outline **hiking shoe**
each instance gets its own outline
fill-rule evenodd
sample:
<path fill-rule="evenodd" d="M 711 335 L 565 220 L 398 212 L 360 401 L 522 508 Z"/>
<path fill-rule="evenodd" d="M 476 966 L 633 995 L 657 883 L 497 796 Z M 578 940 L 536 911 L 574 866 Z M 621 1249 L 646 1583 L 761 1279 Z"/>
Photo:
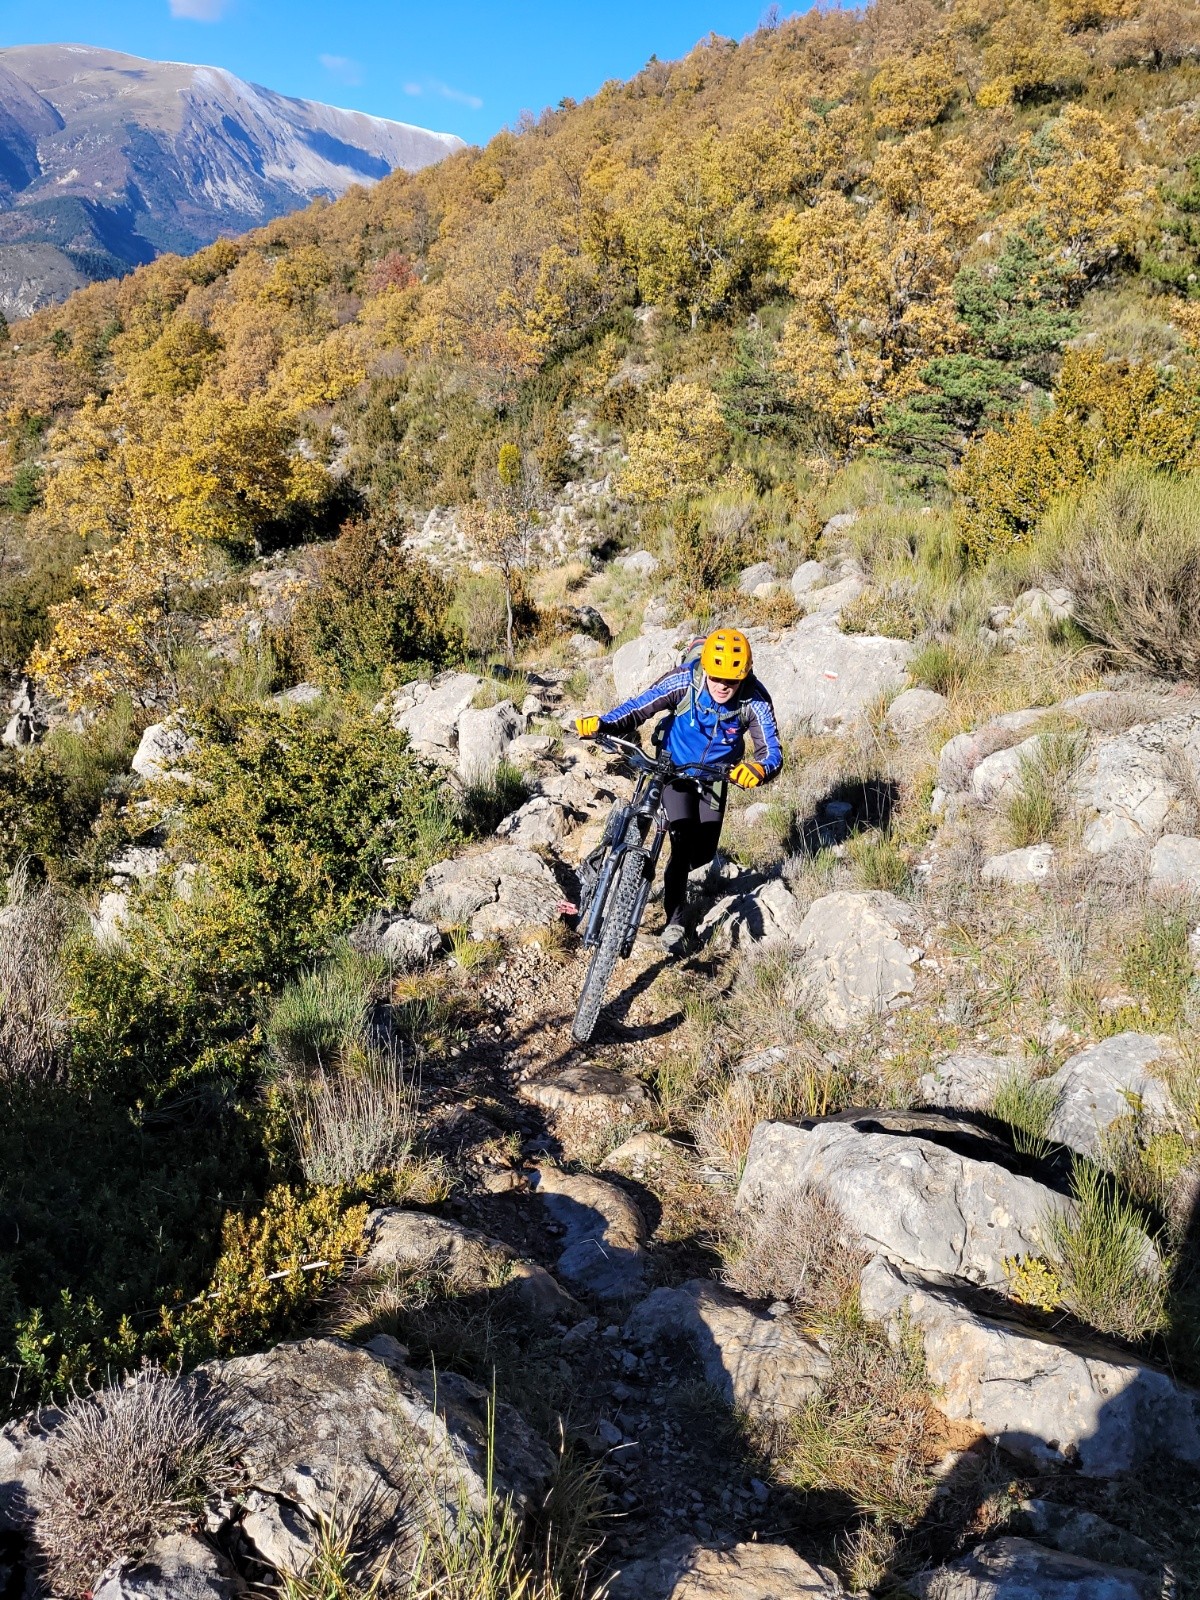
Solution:
<path fill-rule="evenodd" d="M 681 949 L 686 937 L 686 931 L 681 922 L 668 922 L 660 934 L 660 941 L 665 951 L 670 955 L 677 954 Z"/>

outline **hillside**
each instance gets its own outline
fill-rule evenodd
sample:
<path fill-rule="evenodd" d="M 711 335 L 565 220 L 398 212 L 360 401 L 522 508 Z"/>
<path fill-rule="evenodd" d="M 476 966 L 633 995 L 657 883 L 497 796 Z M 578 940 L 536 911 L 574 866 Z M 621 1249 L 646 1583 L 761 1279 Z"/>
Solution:
<path fill-rule="evenodd" d="M 0 767 L 0 1360 L 11 1419 L 0 1431 L 0 1594 L 101 1599 L 274 1591 L 287 1600 L 854 1600 L 1151 1600 L 1200 1592 L 1200 9 L 1161 0 L 911 0 L 769 22 L 740 44 L 718 38 L 444 160 L 83 290 L 11 326 L 0 348 L 0 658 L 13 687 Z M 674 944 L 660 872 L 588 1031 L 576 1007 L 593 967 L 582 921 L 607 843 L 629 843 L 605 919 L 645 887 L 628 761 L 575 726 L 648 687 L 715 623 L 744 629 L 781 735 L 781 771 L 729 796 L 718 856 L 692 870 Z"/>
<path fill-rule="evenodd" d="M 394 169 L 416 170 L 462 145 L 455 137 L 275 93 L 218 68 L 148 61 L 88 46 L 13 46 L 0 50 L 0 312 L 18 317 L 90 280 L 119 273 L 167 251 L 190 252 L 320 197 L 334 198 L 352 184 L 372 183 Z"/>

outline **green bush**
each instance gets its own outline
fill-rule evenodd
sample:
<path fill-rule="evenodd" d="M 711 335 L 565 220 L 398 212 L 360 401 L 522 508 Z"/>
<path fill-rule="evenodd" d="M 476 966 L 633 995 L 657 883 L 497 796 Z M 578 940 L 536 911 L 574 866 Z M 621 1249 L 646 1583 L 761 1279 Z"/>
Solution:
<path fill-rule="evenodd" d="M 1122 978 L 1142 1005 L 1152 1026 L 1164 1030 L 1175 1028 L 1183 1021 L 1187 1002 L 1195 986 L 1195 971 L 1188 944 L 1190 920 L 1181 913 L 1155 907 L 1149 913 L 1127 949 L 1122 965 Z"/>
<path fill-rule="evenodd" d="M 335 958 L 305 973 L 285 987 L 272 1006 L 265 1029 L 271 1052 L 283 1065 L 302 1071 L 325 1066 L 363 1038 L 372 1005 L 386 989 L 387 965 L 383 959 L 364 956 L 344 947 Z"/>
<path fill-rule="evenodd" d="M 1005 822 L 1009 844 L 1015 849 L 1053 840 L 1059 832 L 1070 805 L 1070 782 L 1086 751 L 1086 733 L 1064 729 L 1052 731 L 1040 737 L 1034 751 L 1019 758 L 1016 788 L 1006 803 Z"/>
<path fill-rule="evenodd" d="M 452 591 L 427 563 L 413 559 L 391 544 L 367 521 L 348 522 L 323 560 L 317 585 L 302 601 L 292 628 L 298 657 L 311 663 L 312 674 L 320 681 L 342 687 L 391 685 L 414 677 L 422 667 L 435 669 L 461 654 L 462 642 L 447 617 Z"/>
<path fill-rule="evenodd" d="M 1136 1340 L 1160 1330 L 1164 1324 L 1168 1279 L 1166 1270 L 1147 1237 L 1137 1210 L 1121 1195 L 1108 1175 L 1090 1163 L 1076 1158 L 1071 1178 L 1076 1205 L 1073 1215 L 1057 1209 L 1046 1218 L 1044 1226 L 1050 1245 L 1052 1263 L 1061 1284 L 1065 1301 L 1076 1314 L 1102 1332 Z"/>

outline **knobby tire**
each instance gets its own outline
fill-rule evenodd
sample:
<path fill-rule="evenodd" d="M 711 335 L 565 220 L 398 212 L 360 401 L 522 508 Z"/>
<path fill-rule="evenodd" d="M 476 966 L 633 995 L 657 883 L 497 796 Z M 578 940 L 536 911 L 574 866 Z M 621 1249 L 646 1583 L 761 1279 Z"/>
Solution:
<path fill-rule="evenodd" d="M 641 850 L 628 850 L 624 856 L 615 885 L 610 891 L 602 932 L 583 982 L 572 1028 L 572 1036 L 577 1043 L 585 1044 L 591 1039 L 646 871 L 646 855 Z"/>

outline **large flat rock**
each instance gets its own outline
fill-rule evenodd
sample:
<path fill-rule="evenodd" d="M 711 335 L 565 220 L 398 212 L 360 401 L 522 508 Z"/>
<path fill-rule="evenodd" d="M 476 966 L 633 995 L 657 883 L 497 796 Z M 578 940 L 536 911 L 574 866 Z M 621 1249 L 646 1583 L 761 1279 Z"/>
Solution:
<path fill-rule="evenodd" d="M 93 1600 L 237 1600 L 249 1592 L 230 1563 L 210 1545 L 191 1534 L 172 1534 L 156 1540 L 139 1560 L 117 1562 L 103 1574 L 91 1591 Z"/>
<path fill-rule="evenodd" d="M 919 918 L 912 907 L 891 894 L 879 891 L 837 891 L 814 901 L 793 935 L 803 951 L 805 988 L 814 1013 L 834 1028 L 845 1028 L 900 1005 L 913 992 L 916 962 L 922 953 Z"/>
<path fill-rule="evenodd" d="M 922 1600 L 1159 1600 L 1160 1590 L 1155 1579 L 1134 1570 L 1106 1566 L 1083 1557 L 1065 1554 L 1021 1538 L 1007 1536 L 982 1544 L 955 1563 L 919 1574 L 909 1585 Z"/>
<path fill-rule="evenodd" d="M 645 1347 L 680 1338 L 692 1344 L 702 1363 L 707 1381 L 731 1404 L 757 1415 L 783 1418 L 814 1394 L 818 1383 L 830 1370 L 829 1358 L 817 1344 L 806 1337 L 790 1317 L 772 1317 L 757 1311 L 740 1297 L 706 1280 L 695 1279 L 675 1288 L 659 1288 L 633 1310 L 624 1327 L 627 1340 Z"/>
<path fill-rule="evenodd" d="M 728 1550 L 707 1549 L 686 1536 L 671 1542 L 655 1555 L 639 1560 L 618 1573 L 607 1591 L 608 1600 L 833 1600 L 844 1593 L 835 1573 L 806 1561 L 787 1546 L 768 1542 L 741 1543 Z"/>
<path fill-rule="evenodd" d="M 1095 1159 L 1103 1155 L 1105 1136 L 1114 1123 L 1138 1113 L 1149 1125 L 1170 1123 L 1175 1113 L 1167 1083 L 1148 1069 L 1165 1055 L 1164 1042 L 1154 1036 L 1128 1032 L 1104 1040 L 1071 1056 L 1045 1084 L 1055 1097 L 1055 1108 L 1048 1129 L 1051 1138 Z"/>
<path fill-rule="evenodd" d="M 938 1392 L 937 1404 L 948 1417 L 974 1422 L 989 1438 L 1040 1465 L 1073 1465 L 1088 1476 L 1111 1477 L 1145 1463 L 1167 1459 L 1200 1463 L 1200 1396 L 1122 1351 L 1096 1343 L 1080 1344 L 976 1311 L 949 1290 L 926 1284 L 877 1257 L 863 1270 L 861 1295 L 864 1315 L 873 1321 L 893 1323 L 902 1316 L 923 1335 L 927 1375 Z"/>
<path fill-rule="evenodd" d="M 645 1269 L 645 1224 L 638 1208 L 623 1189 L 585 1173 L 569 1173 L 548 1164 L 537 1170 L 536 1191 L 554 1221 L 564 1230 L 564 1247 L 556 1265 L 559 1273 L 573 1287 L 603 1300 L 620 1300 L 640 1291 Z"/>
<path fill-rule="evenodd" d="M 551 870 L 531 851 L 508 843 L 437 864 L 424 874 L 411 907 L 414 917 L 446 927 L 465 924 L 477 938 L 527 927 L 548 925 L 558 918 L 562 892 Z"/>
<path fill-rule="evenodd" d="M 972 1158 L 931 1139 L 896 1133 L 870 1131 L 873 1121 L 867 1113 L 860 1121 L 830 1120 L 806 1126 L 785 1122 L 761 1122 L 755 1128 L 737 1197 L 738 1208 L 757 1205 L 777 1194 L 813 1186 L 840 1210 L 849 1230 L 867 1247 L 904 1268 L 996 1286 L 1006 1284 L 1005 1257 L 1042 1254 L 1044 1221 L 1049 1213 L 1072 1203 L 1032 1178 L 1011 1172 L 994 1161 Z"/>
<path fill-rule="evenodd" d="M 1073 783 L 1074 798 L 1084 820 L 1083 844 L 1092 853 L 1104 853 L 1121 845 L 1151 840 L 1184 816 L 1189 804 L 1189 794 L 1200 777 L 1200 712 L 1185 712 L 1153 722 L 1136 725 L 1117 737 L 1101 741 L 1084 761 Z"/>
<path fill-rule="evenodd" d="M 750 630 L 755 673 L 772 696 L 781 733 L 826 732 L 856 718 L 882 697 L 903 686 L 915 646 L 895 639 L 841 633 L 833 616 L 816 613 L 772 639 L 761 635 L 760 630 Z"/>

